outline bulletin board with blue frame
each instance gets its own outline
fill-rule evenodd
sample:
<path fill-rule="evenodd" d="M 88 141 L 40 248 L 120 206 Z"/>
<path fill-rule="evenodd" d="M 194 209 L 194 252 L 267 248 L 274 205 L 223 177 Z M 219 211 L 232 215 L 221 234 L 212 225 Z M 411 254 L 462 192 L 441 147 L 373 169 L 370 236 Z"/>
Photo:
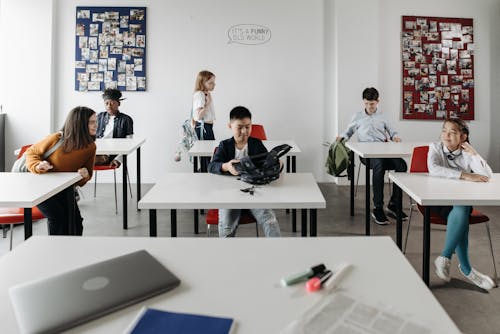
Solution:
<path fill-rule="evenodd" d="M 146 7 L 76 7 L 75 46 L 75 91 L 101 91 L 107 88 L 114 88 L 123 91 L 146 91 Z"/>

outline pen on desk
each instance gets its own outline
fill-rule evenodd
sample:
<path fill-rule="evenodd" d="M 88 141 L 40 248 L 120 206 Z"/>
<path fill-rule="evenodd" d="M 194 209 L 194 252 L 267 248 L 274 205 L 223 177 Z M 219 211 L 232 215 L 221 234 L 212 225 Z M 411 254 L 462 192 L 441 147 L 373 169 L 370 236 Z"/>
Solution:
<path fill-rule="evenodd" d="M 323 286 L 326 290 L 331 290 L 337 286 L 342 278 L 344 277 L 348 270 L 348 269 L 352 267 L 352 265 L 347 263 L 342 263 L 335 269 L 332 276 L 326 282 Z"/>
<path fill-rule="evenodd" d="M 281 284 L 284 286 L 288 286 L 302 281 L 306 279 L 310 278 L 319 273 L 323 272 L 326 268 L 323 263 L 318 265 L 314 266 L 309 269 L 290 276 L 285 278 L 281 278 Z"/>
<path fill-rule="evenodd" d="M 333 274 L 331 270 L 327 270 L 317 275 L 307 281 L 306 286 L 307 291 L 312 292 L 319 290 L 321 287 L 332 275 Z"/>

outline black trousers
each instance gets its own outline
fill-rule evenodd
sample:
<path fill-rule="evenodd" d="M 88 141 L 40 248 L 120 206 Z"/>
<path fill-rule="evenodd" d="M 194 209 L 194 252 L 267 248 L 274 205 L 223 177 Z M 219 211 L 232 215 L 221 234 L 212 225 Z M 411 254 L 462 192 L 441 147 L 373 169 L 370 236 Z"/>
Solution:
<path fill-rule="evenodd" d="M 201 128 L 202 123 L 198 122 L 196 122 L 195 129 L 196 134 L 199 140 L 215 140 L 215 138 L 213 130 L 213 124 L 203 123 L 203 129 Z M 202 172 L 207 172 L 208 170 L 208 163 L 209 165 L 211 159 L 209 158 L 203 157 L 202 159 L 201 157 L 200 167 Z"/>
<path fill-rule="evenodd" d="M 384 178 L 386 170 L 393 170 L 397 172 L 407 172 L 407 164 L 403 159 L 399 158 L 370 158 L 370 168 L 373 172 L 372 182 L 373 186 L 373 200 L 374 208 L 383 208 L 384 200 L 384 195 L 383 191 L 384 187 Z M 395 185 L 393 185 L 392 195 L 391 196 L 390 203 L 396 204 L 402 197 L 402 192 L 400 188 Z M 361 159 L 361 163 L 365 164 L 365 160 Z"/>
<path fill-rule="evenodd" d="M 69 224 L 68 219 L 70 206 L 74 206 L 74 224 L 76 227 L 76 235 L 82 235 L 83 231 L 83 227 L 82 223 L 83 219 L 81 216 L 80 211 L 74 196 L 74 187 L 69 187 L 38 205 L 38 209 L 48 218 L 49 235 L 69 235 Z M 68 192 L 71 192 L 71 201 L 68 200 Z"/>

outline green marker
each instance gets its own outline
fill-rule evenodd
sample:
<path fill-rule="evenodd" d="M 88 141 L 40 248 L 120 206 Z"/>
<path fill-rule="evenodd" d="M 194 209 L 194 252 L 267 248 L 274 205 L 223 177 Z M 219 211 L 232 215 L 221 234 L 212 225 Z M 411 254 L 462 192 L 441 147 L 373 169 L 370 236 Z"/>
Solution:
<path fill-rule="evenodd" d="M 326 270 L 326 268 L 324 264 L 321 264 L 314 266 L 309 269 L 299 273 L 281 279 L 281 284 L 284 286 L 289 286 L 308 279 Z"/>

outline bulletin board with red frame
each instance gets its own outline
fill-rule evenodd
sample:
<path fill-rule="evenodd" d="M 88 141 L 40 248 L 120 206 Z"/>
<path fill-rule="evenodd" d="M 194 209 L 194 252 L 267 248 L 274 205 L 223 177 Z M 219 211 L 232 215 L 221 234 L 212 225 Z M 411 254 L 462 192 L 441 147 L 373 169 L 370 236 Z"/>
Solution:
<path fill-rule="evenodd" d="M 436 120 L 451 117 L 458 117 L 465 120 L 474 120 L 474 56 L 473 19 L 412 16 L 402 16 L 402 64 L 402 111 L 403 119 L 430 120 Z"/>

